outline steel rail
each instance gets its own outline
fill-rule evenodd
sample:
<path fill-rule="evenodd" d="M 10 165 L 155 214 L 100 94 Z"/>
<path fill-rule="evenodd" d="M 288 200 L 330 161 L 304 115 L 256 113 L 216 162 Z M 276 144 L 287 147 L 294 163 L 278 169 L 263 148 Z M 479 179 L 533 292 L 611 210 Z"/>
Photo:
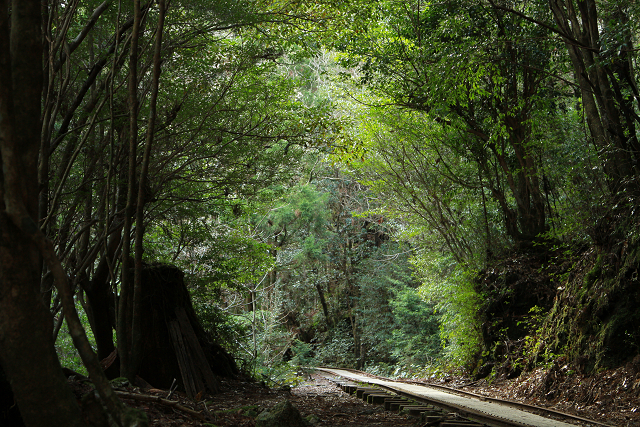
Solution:
<path fill-rule="evenodd" d="M 407 383 L 432 387 L 441 389 L 453 393 L 465 396 L 473 397 L 481 400 L 493 402 L 516 408 L 520 408 L 539 415 L 544 416 L 544 414 L 554 415 L 560 417 L 570 420 L 578 421 L 596 426 L 607 427 L 616 427 L 609 424 L 604 423 L 582 417 L 576 415 L 534 405 L 506 399 L 502 399 L 489 396 L 482 395 L 467 391 L 445 386 L 426 382 L 411 380 L 394 380 L 397 382 Z"/>
<path fill-rule="evenodd" d="M 480 395 L 474 393 L 445 386 L 412 380 L 396 380 L 371 374 L 353 369 L 344 368 L 320 367 L 316 369 L 338 376 L 340 375 L 330 371 L 337 369 L 365 377 L 387 382 L 417 385 L 439 389 L 452 394 L 490 402 L 517 409 L 550 419 L 555 420 L 559 417 L 566 421 L 578 422 L 600 427 L 616 427 L 604 423 L 567 413 L 537 406 L 523 403 Z M 437 406 L 449 411 L 457 412 L 463 416 L 478 422 L 497 427 L 531 426 L 514 420 L 509 420 L 459 405 L 431 400 L 422 396 L 383 385 L 375 384 L 381 387 L 417 401 Z"/>

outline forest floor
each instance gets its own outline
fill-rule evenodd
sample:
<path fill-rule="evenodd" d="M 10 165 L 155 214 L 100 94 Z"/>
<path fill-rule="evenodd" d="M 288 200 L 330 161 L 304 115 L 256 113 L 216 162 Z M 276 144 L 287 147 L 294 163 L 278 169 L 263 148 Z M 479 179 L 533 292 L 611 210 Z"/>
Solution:
<path fill-rule="evenodd" d="M 368 404 L 344 392 L 337 386 L 320 375 L 312 374 L 296 387 L 270 389 L 256 382 L 235 380 L 222 382 L 222 392 L 212 396 L 205 396 L 197 403 L 176 392 L 171 400 L 180 404 L 182 408 L 169 406 L 159 401 L 154 402 L 124 398 L 126 404 L 146 411 L 152 427 L 216 426 L 221 427 L 254 427 L 256 414 L 288 399 L 313 426 L 340 426 L 415 427 L 422 425 L 417 418 L 386 411 L 381 406 Z M 616 370 L 606 371 L 590 377 L 568 374 L 556 366 L 546 370 L 540 369 L 511 380 L 478 381 L 470 383 L 467 378 L 447 377 L 433 382 L 483 395 L 523 402 L 564 412 L 599 421 L 617 427 L 640 427 L 640 359 Z M 144 390 L 129 387 L 118 389 L 131 395 L 166 398 L 169 391 L 156 389 Z M 84 384 L 85 390 L 79 390 L 80 384 L 76 383 L 74 388 L 78 394 L 86 393 L 89 386 Z M 188 409 L 207 415 L 204 421 Z"/>
<path fill-rule="evenodd" d="M 245 427 L 255 427 L 255 418 L 257 414 L 285 400 L 289 400 L 309 422 L 309 426 L 360 427 L 415 427 L 419 425 L 418 418 L 387 411 L 379 405 L 368 404 L 359 399 L 344 392 L 333 383 L 318 375 L 313 374 L 296 387 L 292 388 L 287 387 L 270 389 L 256 382 L 231 380 L 223 380 L 221 393 L 211 396 L 204 396 L 200 402 L 194 403 L 181 393 L 175 393 L 171 400 L 179 402 L 183 408 L 191 409 L 207 415 L 207 420 L 198 419 L 193 414 L 157 401 L 153 402 L 124 398 L 126 405 L 146 411 L 151 427 L 184 427 L 188 426 Z M 156 389 L 144 390 L 128 387 L 117 390 L 132 395 L 166 398 L 169 391 Z"/>

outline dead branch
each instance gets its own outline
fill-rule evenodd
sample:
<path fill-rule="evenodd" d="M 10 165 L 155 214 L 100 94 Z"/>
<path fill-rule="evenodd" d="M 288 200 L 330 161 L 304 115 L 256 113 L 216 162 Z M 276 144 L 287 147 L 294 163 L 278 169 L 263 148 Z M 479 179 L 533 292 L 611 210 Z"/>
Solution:
<path fill-rule="evenodd" d="M 154 402 L 159 403 L 163 405 L 168 406 L 186 413 L 192 416 L 197 418 L 202 421 L 208 421 L 204 415 L 199 412 L 181 405 L 181 404 L 176 401 L 165 399 L 158 396 L 131 393 L 116 390 L 115 393 L 122 398 L 148 402 Z"/>

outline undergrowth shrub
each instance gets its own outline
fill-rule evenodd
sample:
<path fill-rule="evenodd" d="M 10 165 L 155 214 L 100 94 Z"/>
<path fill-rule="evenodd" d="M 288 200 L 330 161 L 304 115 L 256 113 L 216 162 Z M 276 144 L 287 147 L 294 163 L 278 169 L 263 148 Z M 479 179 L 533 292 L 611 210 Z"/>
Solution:
<path fill-rule="evenodd" d="M 56 339 L 55 346 L 61 365 L 83 375 L 87 376 L 88 373 L 81 359 L 77 350 L 74 345 L 65 321 L 63 323 Z M 76 301 L 76 309 L 89 341 L 94 350 L 96 349 L 95 339 L 86 314 L 79 301 Z"/>
<path fill-rule="evenodd" d="M 349 329 L 346 325 L 340 324 L 329 331 L 323 343 L 317 346 L 315 358 L 318 364 L 325 365 L 329 365 L 337 367 L 355 367 L 356 361 L 353 349 L 353 338 Z"/>
<path fill-rule="evenodd" d="M 434 305 L 436 311 L 440 316 L 440 337 L 445 361 L 455 367 L 473 370 L 476 358 L 481 354 L 483 346 L 482 340 L 480 307 L 481 299 L 475 288 L 473 280 L 475 271 L 455 263 L 452 259 L 439 254 L 427 253 L 422 253 L 412 258 L 412 263 L 423 283 L 419 290 L 421 296 Z"/>

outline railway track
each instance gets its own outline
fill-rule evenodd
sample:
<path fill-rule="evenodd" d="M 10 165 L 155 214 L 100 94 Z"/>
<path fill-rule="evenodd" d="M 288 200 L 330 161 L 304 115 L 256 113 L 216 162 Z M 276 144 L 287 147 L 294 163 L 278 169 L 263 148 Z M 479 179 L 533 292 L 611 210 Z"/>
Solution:
<path fill-rule="evenodd" d="M 355 395 L 370 403 L 385 404 L 385 409 L 402 410 L 408 414 L 420 416 L 425 426 L 444 427 L 575 427 L 576 425 L 588 427 L 614 427 L 609 425 L 564 413 L 530 405 L 487 397 L 443 386 L 433 385 L 413 381 L 388 379 L 350 369 L 316 368 L 316 370 L 330 380 L 336 383 L 345 391 Z"/>

